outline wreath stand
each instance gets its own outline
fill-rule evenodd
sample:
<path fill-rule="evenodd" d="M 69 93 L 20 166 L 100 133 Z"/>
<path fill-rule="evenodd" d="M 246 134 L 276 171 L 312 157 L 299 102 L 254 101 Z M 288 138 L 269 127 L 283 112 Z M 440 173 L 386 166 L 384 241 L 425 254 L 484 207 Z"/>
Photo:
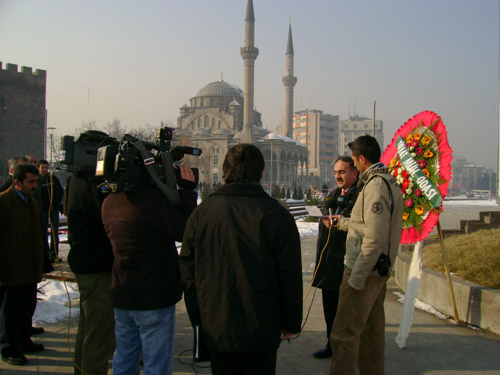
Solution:
<path fill-rule="evenodd" d="M 401 349 L 406 348 L 406 345 L 410 330 L 413 318 L 414 306 L 422 271 L 422 254 L 423 240 L 416 243 L 414 248 L 409 270 L 408 277 L 405 290 L 405 294 L 401 319 L 398 333 L 395 340 L 398 345 Z M 448 262 L 448 257 L 445 249 L 444 242 L 440 221 L 437 221 L 437 226 L 444 267 L 448 283 L 449 291 L 453 309 L 454 319 L 457 324 L 459 322 L 454 292 Z"/>

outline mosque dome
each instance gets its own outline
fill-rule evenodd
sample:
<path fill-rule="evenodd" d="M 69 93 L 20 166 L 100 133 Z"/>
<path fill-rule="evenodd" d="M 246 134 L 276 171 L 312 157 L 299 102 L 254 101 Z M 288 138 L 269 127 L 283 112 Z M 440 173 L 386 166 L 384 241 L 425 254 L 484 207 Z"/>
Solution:
<path fill-rule="evenodd" d="M 238 97 L 243 97 L 244 95 L 243 91 L 238 87 L 234 85 L 230 84 L 223 80 L 221 80 L 214 82 L 210 83 L 203 87 L 196 95 L 196 97 L 208 97 L 212 96 L 223 97 L 229 97 L 233 98 Z"/>

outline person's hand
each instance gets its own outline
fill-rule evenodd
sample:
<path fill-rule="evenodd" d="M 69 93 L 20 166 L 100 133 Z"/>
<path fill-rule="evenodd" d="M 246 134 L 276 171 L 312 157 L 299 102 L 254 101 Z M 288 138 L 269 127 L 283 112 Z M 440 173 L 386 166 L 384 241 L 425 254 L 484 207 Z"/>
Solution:
<path fill-rule="evenodd" d="M 193 171 L 189 168 L 183 165 L 181 165 L 179 166 L 180 174 L 182 179 L 187 180 L 194 182 L 195 181 L 195 177 Z"/>
<path fill-rule="evenodd" d="M 337 226 L 338 221 L 340 217 L 340 215 L 330 215 L 332 216 L 324 217 L 323 220 L 323 225 L 324 223 L 325 227 L 330 228 L 330 227 L 333 221 L 333 227 Z"/>
<path fill-rule="evenodd" d="M 328 218 L 323 218 L 322 221 L 323 219 L 323 223 L 326 228 L 330 228 L 331 222 L 330 224 L 330 219 Z"/>
<path fill-rule="evenodd" d="M 282 330 L 281 332 L 282 334 L 281 338 L 281 342 L 284 341 L 291 339 L 291 338 L 295 335 L 286 331 Z"/>

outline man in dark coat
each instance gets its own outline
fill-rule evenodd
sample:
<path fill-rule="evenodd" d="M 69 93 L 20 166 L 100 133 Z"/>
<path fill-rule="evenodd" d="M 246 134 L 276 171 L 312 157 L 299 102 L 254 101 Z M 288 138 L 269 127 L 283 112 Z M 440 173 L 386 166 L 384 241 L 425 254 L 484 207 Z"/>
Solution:
<path fill-rule="evenodd" d="M 275 200 L 267 195 L 260 184 L 264 167 L 264 159 L 258 148 L 250 144 L 239 144 L 230 148 L 223 163 L 223 176 L 226 183 L 209 197 L 194 211 L 187 224 L 180 254 L 181 273 L 185 286 L 185 299 L 188 312 L 193 327 L 201 327 L 210 355 L 213 374 L 275 374 L 276 352 L 281 340 L 285 340 L 300 331 L 302 316 L 302 272 L 299 234 L 294 220 L 290 213 Z"/>
<path fill-rule="evenodd" d="M 145 374 L 172 374 L 175 330 L 175 304 L 182 298 L 182 282 L 180 277 L 176 241 L 181 241 L 187 220 L 196 206 L 197 194 L 193 191 L 183 189 L 178 191 L 183 204 L 174 207 L 159 188 L 145 187 L 138 191 L 111 193 L 104 201 L 102 208 L 102 219 L 113 249 L 114 259 L 111 290 L 115 316 L 116 351 L 113 361 L 113 375 L 139 374 L 140 355 L 142 351 Z M 179 166 L 181 179 L 194 182 L 195 178 L 192 170 L 184 166 Z"/>
<path fill-rule="evenodd" d="M 68 239 L 70 246 L 68 257 L 68 263 L 77 280 L 80 296 L 80 313 L 77 333 L 75 343 L 75 366 L 74 374 L 79 375 L 83 373 L 80 369 L 89 374 L 96 375 L 104 375 L 108 373 L 109 361 L 112 359 L 115 347 L 114 322 L 114 313 L 111 298 L 111 272 L 113 261 L 113 256 L 110 242 L 106 235 L 102 221 L 101 209 L 105 194 L 98 191 L 97 186 L 104 181 L 95 175 L 95 171 L 82 171 L 69 177 L 66 184 L 68 230 Z"/>
<path fill-rule="evenodd" d="M 51 229 L 50 245 L 48 254 L 51 262 L 56 262 L 58 255 L 58 250 L 59 238 L 58 234 L 59 224 L 59 213 L 61 206 L 64 190 L 58 178 L 53 174 L 49 173 L 49 164 L 47 160 L 39 160 L 37 164 L 40 173 L 41 191 L 41 201 L 42 205 L 41 210 L 43 223 L 45 224 L 45 231 L 44 235 L 46 239 L 48 235 L 48 229 Z"/>
<path fill-rule="evenodd" d="M 319 231 L 317 244 L 316 267 L 317 271 L 312 285 L 322 290 L 323 309 L 327 330 L 327 342 L 325 346 L 313 352 L 314 358 L 327 358 L 332 356 L 332 351 L 330 345 L 330 335 L 337 308 L 339 296 L 339 288 L 342 281 L 344 268 L 345 244 L 347 232 L 338 230 L 335 226 L 331 226 L 330 219 L 325 219 L 319 222 Z M 349 217 L 360 189 L 356 185 L 358 178 L 358 172 L 354 166 L 353 159 L 349 156 L 341 156 L 334 162 L 334 173 L 337 186 L 326 195 L 323 215 L 338 214 Z"/>
<path fill-rule="evenodd" d="M 9 345 L 1 349 L 2 360 L 14 365 L 24 365 L 29 361 L 22 353 L 32 353 L 44 350 L 43 345 L 34 343 L 30 340 L 31 318 L 36 306 L 37 284 L 42 278 L 43 251 L 39 208 L 36 202 L 32 197 L 37 188 L 38 178 L 38 170 L 35 166 L 27 164 L 20 164 L 15 167 L 13 175 L 13 185 L 6 191 L 0 194 L 0 286 L 2 290 L 5 319 L 6 334 Z"/>
<path fill-rule="evenodd" d="M 8 161 L 8 165 L 9 173 L 7 177 L 4 181 L 0 186 L 0 192 L 6 191 L 13 183 L 12 175 L 14 171 L 15 166 L 19 164 L 25 163 L 29 163 L 27 158 L 22 156 L 17 156 L 19 157 L 14 157 L 9 159 Z"/>

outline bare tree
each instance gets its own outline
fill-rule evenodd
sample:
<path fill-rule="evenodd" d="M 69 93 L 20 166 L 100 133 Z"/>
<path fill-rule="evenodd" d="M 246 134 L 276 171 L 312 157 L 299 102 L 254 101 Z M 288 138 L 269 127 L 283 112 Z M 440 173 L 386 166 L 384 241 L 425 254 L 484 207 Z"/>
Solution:
<path fill-rule="evenodd" d="M 121 120 L 120 119 L 115 117 L 112 122 L 108 123 L 107 124 L 104 129 L 104 132 L 108 134 L 111 137 L 113 137 L 119 140 L 127 133 L 127 128 L 121 124 Z"/>
<path fill-rule="evenodd" d="M 156 143 L 157 135 L 157 128 L 149 124 L 145 124 L 143 127 L 139 128 L 131 129 L 129 133 L 134 136 L 141 140 L 154 143 L 155 141 Z"/>
<path fill-rule="evenodd" d="M 77 136 L 84 132 L 88 130 L 101 130 L 98 126 L 96 121 L 95 120 L 91 120 L 87 122 L 82 122 L 81 126 L 77 127 L 74 131 L 74 135 Z"/>

